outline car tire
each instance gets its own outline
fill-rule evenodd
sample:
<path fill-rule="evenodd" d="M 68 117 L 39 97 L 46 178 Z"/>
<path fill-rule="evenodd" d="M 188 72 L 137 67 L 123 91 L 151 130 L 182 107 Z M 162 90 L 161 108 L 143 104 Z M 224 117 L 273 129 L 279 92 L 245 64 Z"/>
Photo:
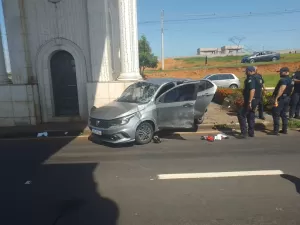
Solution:
<path fill-rule="evenodd" d="M 252 64 L 256 62 L 255 61 L 254 59 L 250 59 L 250 61 L 248 61 Z"/>
<path fill-rule="evenodd" d="M 204 115 L 203 117 L 196 119 L 194 119 L 194 123 L 195 125 L 199 125 L 203 123 L 204 121 Z"/>
<path fill-rule="evenodd" d="M 137 127 L 135 135 L 135 140 L 136 144 L 141 145 L 148 144 L 152 140 L 154 133 L 154 129 L 152 125 L 148 122 L 143 122 Z"/>
<path fill-rule="evenodd" d="M 278 58 L 274 57 L 272 59 L 273 62 L 277 61 L 277 59 Z"/>
<path fill-rule="evenodd" d="M 234 84 L 233 84 L 228 87 L 232 89 L 237 89 L 238 87 L 238 85 Z"/>

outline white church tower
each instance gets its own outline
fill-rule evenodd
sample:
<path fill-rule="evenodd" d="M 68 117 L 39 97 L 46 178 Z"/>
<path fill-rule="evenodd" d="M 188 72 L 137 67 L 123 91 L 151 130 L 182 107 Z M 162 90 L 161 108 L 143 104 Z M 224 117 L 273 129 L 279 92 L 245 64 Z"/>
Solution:
<path fill-rule="evenodd" d="M 137 5 L 137 0 L 3 0 L 3 5 L 12 73 L 12 84 L 6 74 L 2 44 L 0 47 L 0 126 L 29 125 L 34 125 L 38 123 L 51 122 L 84 121 L 88 119 L 89 109 L 94 105 L 98 107 L 110 102 L 119 96 L 125 88 L 133 82 L 140 79 L 138 56 Z"/>

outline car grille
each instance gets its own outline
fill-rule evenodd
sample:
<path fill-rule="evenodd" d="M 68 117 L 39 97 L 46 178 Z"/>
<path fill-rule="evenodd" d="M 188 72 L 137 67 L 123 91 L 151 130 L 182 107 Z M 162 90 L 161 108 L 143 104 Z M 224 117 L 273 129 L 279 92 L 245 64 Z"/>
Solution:
<path fill-rule="evenodd" d="M 107 120 L 103 120 L 92 118 L 90 118 L 90 124 L 95 127 L 104 128 L 106 129 L 111 127 L 111 125 L 109 121 Z"/>

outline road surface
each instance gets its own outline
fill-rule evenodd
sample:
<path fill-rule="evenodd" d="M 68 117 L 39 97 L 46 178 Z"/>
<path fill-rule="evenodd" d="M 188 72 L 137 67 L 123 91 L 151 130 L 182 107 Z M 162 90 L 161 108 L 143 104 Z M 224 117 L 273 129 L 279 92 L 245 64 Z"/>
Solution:
<path fill-rule="evenodd" d="M 0 197 L 1 211 L 0 224 L 7 225 L 78 225 L 110 225 L 114 224 L 131 225 L 300 225 L 300 163 L 299 132 L 294 132 L 286 136 L 275 137 L 261 134 L 254 139 L 240 140 L 233 138 L 212 143 L 200 140 L 199 136 L 176 136 L 171 139 L 164 139 L 162 143 L 142 146 L 110 147 L 93 143 L 83 138 L 70 138 L 37 140 L 0 140 L 0 172 L 1 178 Z"/>

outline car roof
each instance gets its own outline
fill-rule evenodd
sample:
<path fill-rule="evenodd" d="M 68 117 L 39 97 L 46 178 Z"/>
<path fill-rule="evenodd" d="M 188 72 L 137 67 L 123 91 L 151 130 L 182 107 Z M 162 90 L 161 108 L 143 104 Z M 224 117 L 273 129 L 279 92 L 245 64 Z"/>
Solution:
<path fill-rule="evenodd" d="M 150 78 L 152 79 L 148 79 L 143 82 L 145 82 L 150 83 L 161 86 L 162 85 L 168 83 L 180 81 L 185 82 L 189 81 L 193 81 L 192 79 L 176 78 Z"/>
<path fill-rule="evenodd" d="M 206 76 L 217 75 L 227 75 L 228 74 L 236 76 L 234 75 L 236 74 L 230 73 L 212 73 L 214 74 L 210 74 Z"/>

